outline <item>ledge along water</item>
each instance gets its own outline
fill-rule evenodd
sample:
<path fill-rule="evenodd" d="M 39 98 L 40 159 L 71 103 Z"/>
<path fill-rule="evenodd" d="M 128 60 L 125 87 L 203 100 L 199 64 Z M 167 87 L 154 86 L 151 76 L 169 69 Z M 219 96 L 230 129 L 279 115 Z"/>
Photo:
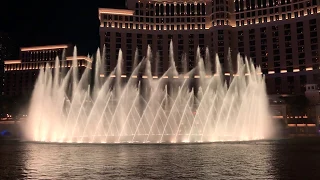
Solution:
<path fill-rule="evenodd" d="M 217 54 L 214 63 L 209 59 L 210 56 L 207 49 L 205 59 L 201 58 L 199 47 L 197 53 L 197 66 L 187 73 L 187 58 L 182 59 L 184 73 L 178 74 L 173 54 L 172 41 L 170 47 L 170 67 L 160 78 L 153 78 L 158 73 L 150 71 L 152 66 L 157 69 L 159 62 L 158 57 L 152 58 L 152 53 L 149 47 L 146 55 L 140 62 L 136 55 L 132 75 L 125 80 L 121 67 L 124 61 L 120 49 L 116 67 L 106 78 L 104 69 L 106 59 L 98 49 L 94 69 L 86 68 L 80 77 L 77 59 L 77 52 L 75 47 L 72 67 L 63 75 L 63 68 L 52 68 L 48 65 L 41 69 L 33 93 L 30 106 L 28 121 L 25 127 L 25 137 L 27 141 L 62 143 L 190 143 L 229 141 L 245 141 L 265 139 L 271 134 L 271 127 L 268 103 L 264 78 L 259 67 L 255 67 L 250 60 L 237 56 L 236 72 L 228 74 L 230 80 L 227 82 Z M 61 61 L 57 58 L 55 62 L 55 67 L 61 67 Z M 215 71 L 211 74 L 211 64 L 214 64 Z M 232 61 L 229 54 L 229 66 Z M 91 84 L 91 73 L 93 77 Z"/>

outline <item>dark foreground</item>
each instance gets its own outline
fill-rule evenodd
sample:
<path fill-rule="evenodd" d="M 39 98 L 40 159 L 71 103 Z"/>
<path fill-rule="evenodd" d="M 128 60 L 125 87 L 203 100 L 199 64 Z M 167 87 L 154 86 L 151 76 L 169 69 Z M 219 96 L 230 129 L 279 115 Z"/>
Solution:
<path fill-rule="evenodd" d="M 272 141 L 261 141 L 253 143 L 228 143 L 206 144 L 178 145 L 88 145 L 54 144 L 21 143 L 14 141 L 1 141 L 0 150 L 0 179 L 118 179 L 207 179 L 320 179 L 319 169 L 317 165 L 320 161 L 320 138 L 295 138 L 295 139 Z"/>

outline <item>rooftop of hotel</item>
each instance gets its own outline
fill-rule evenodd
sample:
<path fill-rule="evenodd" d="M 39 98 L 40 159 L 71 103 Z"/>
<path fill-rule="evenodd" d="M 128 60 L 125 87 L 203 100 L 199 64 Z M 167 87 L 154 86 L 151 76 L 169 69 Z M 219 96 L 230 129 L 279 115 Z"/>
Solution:
<path fill-rule="evenodd" d="M 68 45 L 64 44 L 62 45 L 50 45 L 40 46 L 24 47 L 21 48 L 21 51 L 33 51 L 46 50 L 61 49 L 65 49 L 69 47 Z"/>

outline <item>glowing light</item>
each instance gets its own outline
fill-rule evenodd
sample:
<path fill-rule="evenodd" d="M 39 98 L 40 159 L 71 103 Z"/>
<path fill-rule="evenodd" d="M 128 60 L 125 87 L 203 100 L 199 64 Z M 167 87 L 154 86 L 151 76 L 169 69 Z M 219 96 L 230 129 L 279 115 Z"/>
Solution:
<path fill-rule="evenodd" d="M 41 46 L 29 47 L 25 47 L 21 48 L 21 51 L 33 51 L 48 50 L 61 49 L 65 49 L 69 47 L 66 45 L 50 45 L 48 46 Z"/>
<path fill-rule="evenodd" d="M 21 60 L 5 60 L 4 63 L 5 65 L 16 64 L 20 64 L 21 62 Z"/>

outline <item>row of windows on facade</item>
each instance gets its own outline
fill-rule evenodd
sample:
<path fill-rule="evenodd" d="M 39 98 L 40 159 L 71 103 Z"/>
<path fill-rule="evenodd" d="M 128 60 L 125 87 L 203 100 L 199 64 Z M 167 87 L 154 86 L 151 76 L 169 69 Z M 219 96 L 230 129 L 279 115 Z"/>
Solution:
<path fill-rule="evenodd" d="M 273 55 L 277 55 L 280 54 L 280 47 L 279 43 L 273 43 L 273 47 L 272 45 L 273 51 Z M 291 43 L 285 43 L 287 44 L 283 44 L 285 48 L 285 53 L 288 54 L 292 54 L 293 50 L 292 49 Z M 267 56 L 267 45 L 262 45 L 261 48 L 261 55 L 263 55 Z M 304 53 L 305 49 L 305 46 L 301 45 L 300 45 L 296 48 L 298 53 Z M 258 51 L 257 50 L 255 46 L 250 44 L 249 48 L 248 48 L 251 53 L 254 54 Z M 315 52 L 316 51 L 318 50 L 318 44 L 311 44 L 310 46 L 311 51 Z M 242 52 L 244 49 L 243 42 L 239 42 L 238 46 L 240 51 Z M 303 57 L 299 55 L 299 58 L 304 58 L 304 55 Z M 316 56 L 316 54 L 311 54 L 314 56 Z M 288 45 L 290 46 L 285 46 Z M 316 40 L 315 38 L 314 40 Z M 308 47 L 307 49 L 309 49 Z"/>
<path fill-rule="evenodd" d="M 312 31 L 314 31 L 315 31 L 316 27 L 312 28 L 314 29 L 310 32 L 310 36 L 315 38 L 311 38 L 311 44 L 312 56 L 313 69 L 318 69 L 318 61 L 319 63 L 318 56 L 318 49 L 317 40 L 317 33 Z M 298 51 L 299 65 L 304 65 L 306 64 L 305 59 L 304 46 L 303 40 L 302 40 L 298 42 Z M 285 42 L 286 52 L 286 66 L 293 66 L 292 59 L 292 53 L 291 42 Z M 276 61 L 280 61 L 280 58 L 279 53 L 280 55 L 279 47 L 278 38 L 274 38 L 273 41 L 274 42 L 273 47 L 273 60 Z M 262 62 L 267 62 L 268 60 L 267 46 L 262 44 L 261 49 Z M 256 54 L 255 52 L 256 50 L 254 44 L 255 46 L 255 41 L 250 41 L 250 45 L 254 45 L 250 47 L 250 57 L 251 57 L 255 58 Z M 302 28 L 302 22 L 298 22 L 297 25 L 297 33 L 301 33 L 298 35 L 298 39 L 303 39 Z M 277 26 L 273 26 L 272 29 L 274 32 L 272 33 L 273 37 L 278 36 L 279 36 L 278 32 L 275 30 L 279 30 Z M 250 35 L 250 39 L 254 39 L 255 38 L 254 33 L 254 29 L 250 29 L 249 31 Z M 314 19 L 309 21 L 312 27 L 316 25 L 316 21 Z M 287 40 L 291 40 L 291 38 L 290 33 L 286 33 L 285 39 Z M 261 37 L 266 38 L 265 32 L 265 28 L 261 28 L 261 30 L 263 36 Z M 243 32 L 238 32 L 238 35 L 240 35 L 240 40 L 243 40 Z M 280 62 L 274 62 L 274 67 L 278 67 L 280 66 Z M 268 64 L 266 63 L 262 63 L 262 68 L 268 68 Z M 243 41 L 238 43 L 240 47 L 244 45 Z M 239 48 L 239 52 L 244 52 L 244 48 Z M 290 28 L 290 24 L 286 24 L 286 28 Z M 263 38 L 262 43 L 266 42 L 266 39 L 264 39 Z M 301 66 L 302 70 L 305 69 L 303 66 Z M 290 29 L 285 30 L 290 32 Z M 290 70 L 287 71 L 290 72 Z"/>
<path fill-rule="evenodd" d="M 148 38 L 146 39 L 151 39 L 155 36 L 158 40 L 161 40 L 165 38 L 166 36 L 168 39 L 172 39 L 174 35 L 172 34 L 164 35 L 160 34 L 156 35 L 150 34 L 146 34 L 136 33 L 138 34 L 130 33 L 122 33 L 116 32 L 115 35 L 116 38 L 131 38 L 136 37 L 138 39 L 144 38 L 142 37 L 145 36 Z M 205 38 L 205 34 L 187 34 L 189 35 L 178 34 L 178 39 L 181 39 L 185 37 L 186 36 L 188 36 L 188 38 L 195 38 L 197 35 L 199 39 L 200 38 Z M 110 32 L 106 32 L 104 36 L 110 38 L 112 34 Z M 223 34 L 223 30 L 218 30 L 218 34 Z"/>
<path fill-rule="evenodd" d="M 112 21 L 116 21 L 122 23 L 122 21 L 131 22 L 140 22 L 155 23 L 153 22 L 160 23 L 167 23 L 192 22 L 205 22 L 206 18 L 204 17 L 190 17 L 176 18 L 178 17 L 172 18 L 158 18 L 140 17 L 127 16 L 113 15 L 105 15 L 104 18 L 108 22 Z M 126 18 L 123 18 L 124 17 Z M 133 21 L 134 20 L 136 21 Z"/>
<path fill-rule="evenodd" d="M 303 11 L 298 12 L 294 12 L 294 16 L 293 17 L 292 13 L 285 14 L 272 16 L 255 19 L 250 19 L 238 21 L 236 21 L 236 26 L 241 26 L 253 24 L 259 23 L 263 23 L 275 21 L 288 19 L 302 17 L 300 16 L 304 16 L 305 11 L 301 10 Z M 311 11 L 311 9 L 307 9 L 307 15 L 316 14 L 317 14 L 317 8 L 313 8 Z"/>
<path fill-rule="evenodd" d="M 189 34 L 188 36 L 189 40 L 187 40 L 187 41 L 189 45 L 189 55 L 193 56 L 196 49 L 197 48 L 194 43 L 194 34 Z M 205 51 L 205 47 L 209 45 L 205 45 L 204 36 L 205 38 L 204 34 L 199 34 L 198 36 L 199 38 L 197 42 L 197 44 L 200 48 L 201 55 L 204 56 Z M 132 54 L 132 42 L 133 42 L 131 38 L 132 34 L 128 33 L 126 36 L 126 47 L 127 51 L 130 50 L 126 53 Z M 183 35 L 179 34 L 178 37 L 179 38 L 178 42 L 178 46 L 179 56 L 181 55 L 183 50 L 184 50 L 184 44 Z M 157 51 L 160 51 L 160 54 L 162 54 L 163 46 L 163 35 L 158 35 L 157 38 L 158 38 L 157 43 Z M 121 38 L 121 33 L 116 33 L 116 41 L 117 43 L 115 47 L 116 49 L 120 49 L 121 48 L 121 44 L 120 44 L 123 38 Z M 110 52 L 110 33 L 106 33 L 106 36 L 105 40 L 107 52 L 111 53 Z M 139 50 L 142 49 L 142 34 L 137 34 L 137 47 Z M 224 46 L 224 42 L 219 40 L 218 47 L 219 45 L 218 52 L 224 52 L 224 48 L 223 47 L 221 48 L 220 46 Z M 147 44 L 153 44 L 152 38 L 152 34 L 148 34 L 147 37 Z M 168 35 L 168 43 L 167 41 L 168 47 L 172 38 L 172 35 Z M 218 39 L 223 40 L 223 35 L 218 35 Z M 223 34 L 223 30 L 219 30 L 217 34 Z"/>
<path fill-rule="evenodd" d="M 128 36 L 127 35 L 125 49 L 126 47 L 127 54 L 132 54 L 133 52 L 132 50 L 133 48 L 131 36 Z M 198 43 L 197 43 L 199 47 L 201 52 L 204 52 L 205 48 L 205 44 L 204 35 L 202 34 L 199 35 Z M 193 38 L 188 40 L 189 52 L 189 54 L 193 54 L 195 51 L 196 46 L 195 45 L 194 40 Z M 162 54 L 162 53 L 164 42 L 162 39 L 158 39 L 156 42 L 157 46 L 157 52 L 158 50 L 161 56 Z M 108 36 L 106 36 L 105 41 L 106 53 L 109 54 L 111 53 L 110 47 L 111 49 L 110 42 L 110 37 Z M 141 52 L 143 41 L 141 38 L 138 38 L 136 42 L 136 48 L 137 48 L 139 52 Z M 116 47 L 115 45 L 116 50 L 123 48 L 120 43 L 122 42 L 122 40 L 121 36 L 116 38 Z M 179 41 L 178 39 L 178 49 L 176 50 L 180 51 L 184 50 L 184 40 L 180 39 Z M 168 35 L 167 45 L 169 49 L 169 44 L 171 43 L 171 39 L 169 39 L 173 36 Z M 148 45 L 152 45 L 153 43 L 154 42 L 150 39 L 148 39 L 144 42 L 147 42 Z M 153 36 L 149 37 L 152 38 L 152 37 Z"/>
<path fill-rule="evenodd" d="M 295 83 L 299 83 L 303 85 L 305 85 L 307 82 L 307 76 L 305 75 L 297 75 L 299 76 L 294 76 L 280 77 L 276 77 L 268 80 L 271 81 L 269 80 L 274 80 L 275 85 L 284 85 L 286 84 L 282 84 L 286 81 L 288 86 L 292 85 L 291 86 L 295 84 Z M 312 76 L 310 76 L 310 79 L 316 79 Z M 317 76 L 316 74 L 315 76 Z"/>
<path fill-rule="evenodd" d="M 230 17 L 230 13 L 220 12 L 216 13 L 213 13 L 211 16 L 211 20 L 220 19 L 229 19 Z"/>
<path fill-rule="evenodd" d="M 158 2 L 155 6 L 155 8 L 153 8 L 153 6 L 150 8 L 143 8 L 143 4 L 141 2 L 140 6 L 136 6 L 136 15 L 144 15 L 144 11 L 149 12 L 150 9 L 151 11 L 150 15 L 154 15 L 153 12 L 154 9 L 155 11 L 155 15 L 158 16 L 170 16 L 189 15 L 205 15 L 206 13 L 206 8 L 205 3 L 201 3 L 193 4 L 195 3 L 189 4 L 191 3 L 186 4 L 182 3 L 175 3 L 177 4 L 169 3 L 168 2 L 165 4 L 160 4 Z"/>
<path fill-rule="evenodd" d="M 303 7 L 301 10 L 303 11 L 297 10 L 300 8 L 294 8 L 294 11 L 291 10 L 291 6 L 285 6 L 281 8 L 281 13 L 279 9 L 280 8 L 263 9 L 265 10 L 254 11 L 243 13 L 237 13 L 236 15 L 236 19 L 242 19 L 250 17 L 256 17 L 256 13 L 258 16 L 267 15 L 279 14 L 284 13 L 284 14 L 287 13 L 288 15 L 288 19 L 291 15 L 293 11 L 295 13 L 295 17 L 298 17 L 298 12 L 304 12 L 303 9 L 304 11 Z M 312 7 L 314 8 L 308 8 L 307 11 L 313 9 L 314 12 L 312 13 L 317 13 L 317 7 Z M 304 14 L 305 13 L 300 13 L 300 16 L 303 16 Z M 286 12 L 288 11 L 289 13 Z M 278 16 L 279 18 L 279 15 Z"/>
<path fill-rule="evenodd" d="M 188 44 L 193 44 L 194 40 L 192 39 L 188 39 L 190 40 L 185 41 L 181 39 L 177 40 L 178 44 L 185 44 L 183 43 L 188 42 Z M 125 41 L 127 45 L 127 47 L 133 43 L 133 39 L 131 39 L 127 38 Z M 144 42 L 149 45 L 154 45 L 153 40 L 149 39 L 148 39 Z M 143 40 L 142 39 L 138 39 L 135 41 L 139 46 L 139 44 L 143 44 Z M 120 38 L 116 38 L 116 43 L 120 43 L 124 40 Z M 203 39 L 199 39 L 199 44 L 205 44 L 205 40 Z M 157 44 L 161 46 L 158 47 L 162 47 L 163 43 L 162 41 L 157 41 Z M 106 43 L 110 43 L 110 38 L 106 38 L 105 41 Z M 110 44 L 108 44 L 107 47 L 110 47 Z M 171 39 L 167 41 L 169 41 L 170 44 Z"/>
<path fill-rule="evenodd" d="M 229 7 L 224 5 L 214 5 L 212 9 L 212 13 L 219 12 L 229 12 Z"/>
<path fill-rule="evenodd" d="M 315 37 L 316 36 L 317 26 L 316 22 L 317 23 L 316 19 L 312 19 L 307 22 L 303 22 L 303 21 L 296 22 L 296 30 L 297 34 L 302 34 L 303 32 L 303 27 L 304 23 L 308 23 L 309 21 L 309 31 L 311 35 L 311 37 Z M 283 25 L 284 29 L 284 35 L 287 36 L 291 36 L 291 24 L 285 24 Z M 265 27 L 261 27 L 258 32 L 259 33 L 260 33 L 261 38 L 266 38 L 267 36 L 267 28 Z M 279 26 L 271 26 L 272 34 L 274 36 L 278 36 L 279 34 Z M 254 36 L 256 32 L 256 29 L 249 29 L 249 39 L 251 40 L 256 38 Z M 238 32 L 238 38 L 240 38 L 239 40 L 243 41 L 244 33 L 244 32 L 245 31 L 241 30 L 239 31 Z M 251 37 L 253 38 L 250 38 Z"/>
<path fill-rule="evenodd" d="M 311 56 L 316 59 L 312 59 L 313 64 L 314 63 L 318 63 L 318 58 L 317 60 L 318 52 L 318 45 L 316 44 L 312 44 L 310 50 L 311 48 Z M 279 44 L 273 44 L 273 54 L 272 59 L 275 61 L 280 61 L 280 55 Z M 267 62 L 268 60 L 268 54 L 267 47 L 266 45 L 262 45 L 260 53 L 262 57 L 262 62 Z M 297 58 L 300 59 L 304 59 L 305 57 L 305 47 L 303 46 L 298 46 L 296 50 L 297 50 L 298 54 Z M 286 56 L 285 57 L 286 60 L 292 60 L 293 49 L 290 47 L 285 49 Z M 257 51 L 255 47 L 253 46 L 252 45 L 249 49 L 250 53 L 250 57 L 256 57 L 256 53 Z M 239 52 L 244 52 L 244 48 L 242 47 L 237 49 L 239 49 Z"/>
<path fill-rule="evenodd" d="M 30 63 L 16 64 L 12 64 L 6 65 L 5 69 L 8 70 L 25 70 L 40 69 L 42 67 L 46 67 L 48 63 L 49 67 L 55 67 L 55 62 L 48 62 L 50 63 L 43 62 L 41 63 L 37 62 L 33 62 L 35 63 Z M 61 62 L 60 67 L 69 67 L 73 66 L 72 61 L 62 61 L 62 64 Z M 78 61 L 78 66 L 87 66 L 88 64 L 88 62 L 86 61 Z"/>
<path fill-rule="evenodd" d="M 130 42 L 132 40 L 128 41 L 128 38 L 127 41 L 125 48 L 126 48 L 126 54 L 130 54 L 131 55 L 136 52 L 135 51 L 133 48 L 132 44 Z M 189 49 L 189 54 L 194 55 L 195 51 L 197 47 L 195 45 L 193 40 L 188 42 L 189 45 L 188 45 L 187 49 Z M 158 40 L 157 43 L 156 50 L 162 57 L 163 53 L 163 42 L 162 40 Z M 200 49 L 201 54 L 204 55 L 205 50 L 204 39 L 199 39 L 199 41 L 198 45 Z M 111 49 L 109 41 L 107 40 L 105 45 L 106 49 L 105 50 L 106 54 L 111 54 Z M 185 47 L 182 40 L 179 44 L 178 42 L 178 51 L 181 52 L 185 49 Z M 136 41 L 138 42 L 136 47 L 138 50 L 140 55 L 141 53 L 142 45 L 142 41 Z M 119 49 L 124 48 L 123 46 L 121 46 L 120 42 L 117 42 L 116 46 L 115 47 L 116 52 L 114 53 L 117 53 Z M 170 40 L 168 40 L 168 50 L 169 52 L 169 48 Z M 118 38 L 119 39 L 118 41 L 122 40 L 119 38 Z"/>
<path fill-rule="evenodd" d="M 312 29 L 311 26 L 312 28 L 315 24 L 316 26 L 317 20 L 315 19 L 311 19 L 308 21 L 311 29 Z M 283 26 L 284 28 L 286 31 L 291 31 L 291 24 L 284 24 Z M 307 22 L 299 21 L 300 22 L 296 22 L 296 27 L 298 28 L 303 27 L 303 24 Z M 281 26 L 283 25 L 278 25 L 274 26 L 271 26 L 272 31 L 277 31 L 279 30 L 279 26 Z M 259 32 L 262 33 L 266 33 L 267 29 L 266 27 L 261 27 Z M 238 32 L 238 36 L 243 36 L 244 31 L 243 30 L 239 30 Z M 255 29 L 249 29 L 249 34 L 254 34 L 256 32 Z"/>
<path fill-rule="evenodd" d="M 313 0 L 301 2 L 298 2 L 301 0 L 261 0 L 257 0 L 257 5 L 255 0 L 235 0 L 235 10 L 236 12 L 240 12 L 249 10 L 253 10 L 257 9 L 264 8 L 279 6 L 286 6 L 289 4 L 294 6 L 294 8 L 301 8 L 313 6 L 317 5 L 317 0 Z"/>
<path fill-rule="evenodd" d="M 135 27 L 133 23 L 127 24 L 129 23 L 119 23 L 115 22 L 113 26 L 111 22 L 107 23 L 105 21 L 104 25 L 105 27 L 120 28 L 133 29 L 137 29 L 156 30 L 183 30 L 206 29 L 206 28 L 205 24 L 191 24 L 183 25 L 185 24 L 179 25 L 153 25 L 135 24 Z"/>
<path fill-rule="evenodd" d="M 246 17 L 245 17 L 245 13 L 237 13 L 236 15 L 236 19 L 254 17 L 256 16 L 256 12 L 258 16 L 277 13 L 285 12 L 291 12 L 287 14 L 289 19 L 290 18 L 292 17 L 291 13 L 292 8 L 294 10 L 303 9 L 304 7 L 303 3 L 298 3 L 300 4 L 295 4 L 286 6 L 267 9 L 255 11 L 247 12 L 246 13 Z M 129 21 L 133 22 L 133 17 L 131 16 L 108 15 L 105 15 L 105 19 L 112 20 L 117 20 L 122 21 L 124 16 L 125 21 Z M 145 16 L 153 16 L 155 12 L 151 11 L 146 11 Z M 135 20 L 137 22 L 144 22 L 144 17 L 136 17 Z M 146 22 L 150 22 L 152 23 L 154 22 L 153 18 L 146 18 Z M 216 18 L 225 18 L 224 13 L 220 15 L 216 15 Z M 143 10 L 135 14 L 138 15 L 144 16 Z M 307 14 L 311 14 L 311 10 L 310 8 L 307 10 Z M 313 13 L 317 12 L 316 8 L 317 7 L 313 8 Z M 298 17 L 298 13 L 296 12 L 295 11 L 294 17 Z M 300 16 L 304 15 L 303 11 L 300 11 Z M 156 20 L 156 22 L 165 22 L 162 20 Z M 317 5 L 316 0 L 313 1 L 315 1 L 313 5 L 313 6 Z M 279 19 L 279 15 L 274 18 L 277 20 Z M 306 7 L 311 7 L 312 6 L 307 4 L 309 3 L 307 3 Z M 173 14 L 176 16 L 181 14 Z M 166 22 L 170 22 L 170 20 L 166 20 Z M 228 13 L 226 17 L 227 19 L 228 17 Z M 175 20 L 171 20 L 172 23 Z M 180 15 L 184 15 L 184 13 L 183 13 Z M 206 14 L 202 14 L 200 15 L 204 15 Z M 290 7 L 294 6 L 293 7 L 293 8 Z M 189 15 L 189 13 L 186 14 Z M 285 19 L 284 16 L 283 19 Z M 176 21 L 179 22 L 179 21 L 180 20 Z M 180 21 L 183 22 L 183 20 Z M 199 19 L 198 22 L 200 22 Z M 213 18 L 214 20 L 214 15 Z M 191 21 L 186 21 L 189 22 Z M 281 12 L 280 11 L 281 8 Z"/>
<path fill-rule="evenodd" d="M 211 3 L 213 5 L 218 5 L 221 4 L 219 5 L 224 4 L 228 5 L 229 3 L 229 1 L 227 0 L 212 0 Z"/>
<path fill-rule="evenodd" d="M 298 45 L 304 45 L 304 41 L 305 37 L 310 37 L 311 39 L 311 44 L 313 44 L 317 43 L 317 33 L 316 29 L 314 30 L 315 29 L 309 31 L 310 35 L 309 36 L 304 33 L 303 35 L 303 29 L 301 28 L 299 29 L 297 29 L 297 35 Z M 268 37 L 266 33 L 261 33 L 260 35 L 260 39 L 262 40 L 255 39 L 258 37 L 253 34 L 250 34 L 249 37 L 249 44 L 254 46 L 256 41 L 260 42 L 261 40 L 261 44 L 267 44 L 267 37 Z M 291 32 L 289 31 L 285 31 L 284 34 L 284 42 L 286 45 L 286 47 L 291 47 L 291 42 L 293 38 Z M 271 35 L 270 40 L 272 37 L 272 42 L 274 43 L 278 43 L 279 41 L 279 32 L 273 32 Z M 244 36 L 238 36 L 238 46 L 240 47 L 244 46 Z"/>
<path fill-rule="evenodd" d="M 21 53 L 21 57 L 23 61 L 30 61 L 47 60 L 54 60 L 57 56 L 61 56 L 63 51 L 64 50 L 46 50 L 44 51 L 33 51 L 25 52 Z"/>

